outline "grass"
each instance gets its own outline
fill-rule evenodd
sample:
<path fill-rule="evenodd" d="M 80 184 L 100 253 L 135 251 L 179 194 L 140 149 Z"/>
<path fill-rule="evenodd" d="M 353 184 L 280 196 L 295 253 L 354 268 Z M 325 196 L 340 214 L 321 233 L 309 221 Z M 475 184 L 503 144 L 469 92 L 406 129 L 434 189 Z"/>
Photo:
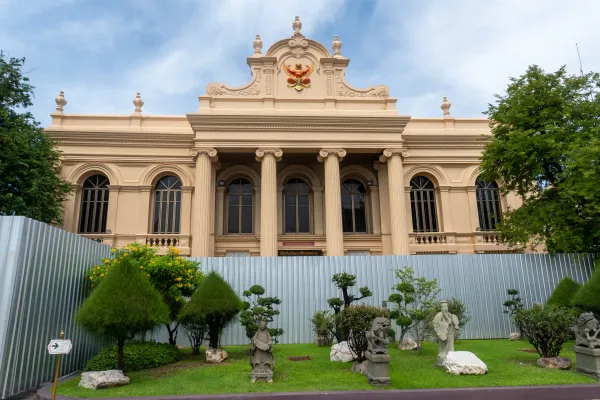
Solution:
<path fill-rule="evenodd" d="M 78 387 L 79 377 L 58 385 L 58 394 L 67 396 L 87 398 L 100 397 L 115 397 L 263 392 L 333 391 L 344 390 L 372 390 L 365 377 L 351 371 L 351 363 L 337 363 L 329 361 L 329 348 L 308 344 L 296 345 L 275 345 L 274 350 L 276 364 L 273 384 L 259 382 L 252 385 L 249 380 L 248 346 L 226 347 L 230 357 L 223 364 L 211 365 L 204 363 L 203 356 L 193 356 L 189 353 L 181 362 L 163 367 L 129 374 L 132 383 L 128 386 L 99 390 L 82 389 Z M 523 341 L 512 342 L 505 340 L 471 340 L 456 342 L 456 350 L 472 351 L 487 364 L 489 372 L 483 376 L 452 376 L 434 366 L 438 348 L 436 344 L 425 342 L 422 354 L 390 348 L 392 360 L 389 367 L 391 382 L 390 388 L 397 389 L 506 386 L 557 384 L 576 384 L 595 383 L 596 380 L 574 372 L 574 365 L 571 371 L 543 369 L 536 366 L 535 361 L 540 357 L 535 353 L 525 352 L 520 349 L 533 349 L 528 343 Z M 567 343 L 564 347 L 563 355 L 575 360 L 575 356 L 571 349 L 573 343 Z M 313 360 L 290 362 L 287 357 L 309 355 Z"/>

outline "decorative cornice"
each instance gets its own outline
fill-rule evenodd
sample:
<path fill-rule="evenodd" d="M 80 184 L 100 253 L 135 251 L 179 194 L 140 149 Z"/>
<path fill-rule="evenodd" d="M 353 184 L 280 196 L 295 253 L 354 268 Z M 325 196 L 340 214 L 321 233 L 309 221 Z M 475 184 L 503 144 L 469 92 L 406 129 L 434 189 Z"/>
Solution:
<path fill-rule="evenodd" d="M 192 140 L 179 141 L 181 142 L 173 141 L 129 141 L 107 140 L 64 140 L 54 139 L 57 140 L 59 145 L 76 146 L 89 146 L 96 147 L 100 146 L 111 147 L 138 147 L 155 148 L 159 147 L 178 148 L 190 148 L 193 144 Z"/>
<path fill-rule="evenodd" d="M 344 149 L 339 148 L 335 149 L 321 149 L 317 158 L 319 162 L 323 162 L 324 160 L 330 156 L 335 156 L 341 161 L 347 154 L 346 150 Z"/>
<path fill-rule="evenodd" d="M 476 149 L 481 149 L 485 148 L 486 143 L 414 143 L 406 142 L 406 147 L 409 149 L 461 149 L 469 148 Z"/>
<path fill-rule="evenodd" d="M 278 148 L 260 148 L 255 151 L 256 159 L 256 161 L 261 162 L 264 157 L 268 154 L 272 154 L 275 157 L 276 161 L 280 161 L 283 154 L 282 150 Z"/>

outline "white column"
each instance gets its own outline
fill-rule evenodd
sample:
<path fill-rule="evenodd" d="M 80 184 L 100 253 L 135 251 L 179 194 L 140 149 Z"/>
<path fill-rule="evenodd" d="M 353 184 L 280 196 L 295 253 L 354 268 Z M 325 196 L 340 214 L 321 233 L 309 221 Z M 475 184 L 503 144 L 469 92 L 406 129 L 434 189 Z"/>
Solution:
<path fill-rule="evenodd" d="M 404 180 L 404 176 L 402 158 L 408 156 L 408 151 L 404 149 L 385 149 L 380 161 L 387 161 L 388 169 L 389 202 L 390 210 L 390 222 L 392 241 L 392 254 L 409 254 L 408 230 L 407 230 Z"/>
<path fill-rule="evenodd" d="M 194 193 L 194 209 L 195 207 L 193 226 L 194 237 L 192 239 L 192 256 L 201 257 L 211 256 L 211 225 L 215 224 L 210 217 L 212 214 L 210 210 L 213 185 L 211 181 L 213 176 L 212 163 L 217 161 L 217 151 L 211 148 L 209 149 L 194 149 L 189 153 L 196 158 L 195 184 Z"/>
<path fill-rule="evenodd" d="M 281 158 L 283 154 L 282 149 L 256 149 L 256 160 L 261 162 L 261 214 L 260 237 L 260 252 L 261 256 L 276 256 L 278 247 L 277 238 L 278 227 L 277 224 L 277 178 L 276 164 Z"/>
<path fill-rule="evenodd" d="M 339 162 L 346 154 L 345 149 L 322 149 L 319 153 L 318 161 L 324 162 L 325 170 L 325 205 L 327 221 L 325 227 L 326 235 L 327 256 L 344 256 L 343 229 L 341 207 L 341 190 L 340 179 Z"/>

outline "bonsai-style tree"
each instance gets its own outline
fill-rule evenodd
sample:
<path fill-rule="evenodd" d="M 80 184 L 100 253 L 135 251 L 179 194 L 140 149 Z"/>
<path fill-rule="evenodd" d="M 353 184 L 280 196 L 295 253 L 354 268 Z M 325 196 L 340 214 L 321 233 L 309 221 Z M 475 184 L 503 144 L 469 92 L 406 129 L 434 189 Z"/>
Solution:
<path fill-rule="evenodd" d="M 559 305 L 567 307 L 572 307 L 572 300 L 576 293 L 581 287 L 581 285 L 569 277 L 564 277 L 558 284 L 547 301 L 545 305 Z"/>
<path fill-rule="evenodd" d="M 213 271 L 208 274 L 200 286 L 192 296 L 189 302 L 183 308 L 179 318 L 184 320 L 188 318 L 200 318 L 204 320 L 207 326 L 209 347 L 218 349 L 219 345 L 220 334 L 227 324 L 240 312 L 243 307 L 243 303 L 239 297 L 227 282 L 217 273 Z"/>
<path fill-rule="evenodd" d="M 342 298 L 331 298 L 327 300 L 330 307 L 334 310 L 334 314 L 337 315 L 342 311 L 353 303 L 364 298 L 372 296 L 372 293 L 369 288 L 365 286 L 360 288 L 359 289 L 360 296 L 356 296 L 348 292 L 349 288 L 356 286 L 356 276 L 345 272 L 332 275 L 332 282 L 336 287 L 342 291 Z M 338 343 L 347 339 L 348 332 L 346 332 L 338 326 L 338 319 L 336 319 L 336 327 L 334 333 Z"/>
<path fill-rule="evenodd" d="M 164 303 L 161 295 L 152 285 L 145 275 L 139 273 L 139 269 L 131 260 L 125 259 L 115 264 L 112 271 L 90 295 L 84 302 L 76 315 L 76 323 L 91 333 L 116 340 L 117 344 L 117 367 L 124 371 L 124 361 L 123 357 L 125 341 L 133 338 L 135 334 L 149 330 L 157 325 L 167 323 L 169 319 L 169 309 Z"/>
<path fill-rule="evenodd" d="M 248 300 L 243 302 L 243 310 L 240 315 L 240 322 L 246 331 L 246 336 L 251 340 L 259 329 L 259 323 L 263 318 L 268 322 L 273 322 L 275 316 L 280 314 L 280 311 L 273 308 L 273 306 L 281 304 L 281 300 L 277 297 L 260 297 L 265 294 L 265 289 L 259 285 L 253 285 L 250 289 L 243 292 L 243 296 Z M 269 328 L 270 335 L 273 339 L 274 343 L 277 343 L 277 336 L 283 335 L 283 329 L 279 328 Z"/>
<path fill-rule="evenodd" d="M 519 295 L 519 291 L 516 289 L 507 289 L 507 294 L 512 297 L 503 303 L 503 305 L 506 309 L 502 312 L 509 315 L 510 318 L 513 318 L 517 311 L 522 310 L 524 306 Z M 516 319 L 515 320 L 515 325 L 517 326 L 517 330 L 521 333 L 521 329 Z"/>
<path fill-rule="evenodd" d="M 600 264 L 597 264 L 597 267 L 595 271 L 584 285 L 578 290 L 573 299 L 572 305 L 584 313 L 590 311 L 595 314 L 597 318 L 600 318 Z"/>

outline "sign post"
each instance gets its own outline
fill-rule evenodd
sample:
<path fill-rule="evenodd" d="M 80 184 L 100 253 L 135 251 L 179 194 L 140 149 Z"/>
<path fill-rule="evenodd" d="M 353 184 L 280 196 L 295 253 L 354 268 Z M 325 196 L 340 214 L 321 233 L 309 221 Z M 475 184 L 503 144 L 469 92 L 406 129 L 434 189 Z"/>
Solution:
<path fill-rule="evenodd" d="M 47 347 L 49 354 L 54 355 L 58 355 L 56 362 L 56 364 L 52 394 L 52 400 L 55 400 L 56 393 L 60 367 L 61 358 L 63 354 L 68 354 L 72 347 L 72 343 L 70 339 L 65 340 L 63 330 L 60 334 L 60 339 L 51 340 Z"/>

